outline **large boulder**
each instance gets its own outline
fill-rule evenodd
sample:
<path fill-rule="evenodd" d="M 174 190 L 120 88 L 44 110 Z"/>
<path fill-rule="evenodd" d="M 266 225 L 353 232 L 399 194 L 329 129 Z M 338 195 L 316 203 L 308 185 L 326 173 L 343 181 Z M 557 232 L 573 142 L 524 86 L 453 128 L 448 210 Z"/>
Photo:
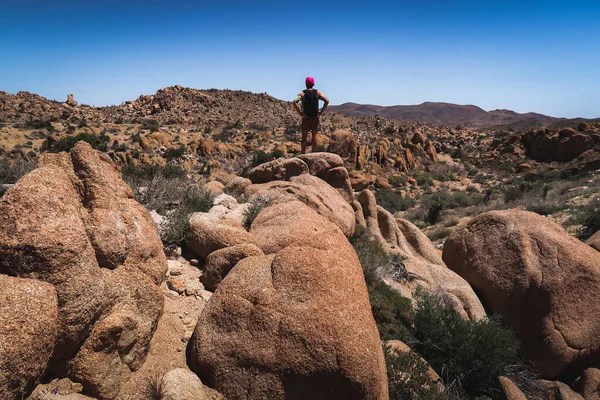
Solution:
<path fill-rule="evenodd" d="M 597 288 L 600 283 L 600 253 L 571 236 L 562 228 L 538 214 L 517 210 L 485 212 L 457 228 L 446 242 L 442 256 L 447 265 L 467 280 L 478 292 L 486 304 L 494 311 L 502 315 L 505 322 L 515 330 L 523 346 L 523 356 L 537 364 L 541 375 L 546 378 L 567 377 L 576 378 L 586 367 L 600 365 L 600 310 L 597 306 L 598 300 Z"/>
<path fill-rule="evenodd" d="M 255 240 L 251 234 L 247 232 L 239 222 L 225 216 L 219 216 L 212 213 L 194 213 L 190 216 L 187 239 L 187 245 L 194 254 L 204 259 L 214 251 L 239 244 L 250 243 L 254 244 Z"/>
<path fill-rule="evenodd" d="M 318 213 L 338 226 L 346 236 L 350 236 L 354 233 L 355 225 L 355 220 L 353 208 L 341 195 L 338 191 L 321 179 L 309 174 L 302 175 L 290 178 L 290 182 L 284 181 L 274 181 L 263 184 L 248 186 L 245 191 L 246 196 L 253 196 L 260 195 L 261 197 L 270 199 L 273 204 L 299 200 L 303 202 Z"/>
<path fill-rule="evenodd" d="M 358 195 L 358 200 L 368 235 L 376 239 L 385 251 L 399 257 L 403 266 L 406 270 L 405 279 L 401 280 L 385 277 L 388 283 L 406 297 L 412 298 L 419 286 L 431 293 L 441 295 L 449 305 L 465 318 L 475 320 L 485 317 L 485 310 L 470 285 L 456 273 L 447 268 L 434 246 L 424 233 L 409 221 L 394 217 L 390 212 L 377 205 L 374 195 L 370 190 L 364 190 Z"/>
<path fill-rule="evenodd" d="M 542 388 L 542 393 L 539 394 L 545 399 L 550 400 L 586 400 L 581 395 L 574 391 L 566 384 L 560 381 L 556 381 L 540 380 L 539 383 Z"/>
<path fill-rule="evenodd" d="M 524 393 L 520 390 L 516 384 L 510 379 L 508 377 L 500 376 L 498 378 L 501 389 L 503 393 L 501 398 L 505 400 L 528 400 Z"/>
<path fill-rule="evenodd" d="M 322 152 L 299 155 L 298 157 L 308 165 L 310 174 L 318 177 L 326 182 L 340 193 L 344 199 L 350 203 L 355 199 L 347 169 L 343 165 L 343 160 L 339 155 L 331 153 Z"/>
<path fill-rule="evenodd" d="M 595 249 L 599 251 L 600 251 L 600 231 L 598 231 L 592 235 L 586 242 L 589 245 Z"/>
<path fill-rule="evenodd" d="M 200 379 L 194 373 L 187 369 L 181 368 L 176 368 L 164 374 L 161 379 L 162 389 L 162 393 L 161 400 L 222 400 L 224 397 L 217 392 L 203 385 Z"/>
<path fill-rule="evenodd" d="M 337 154 L 345 158 L 351 158 L 353 162 L 357 152 L 357 147 L 358 143 L 351 131 L 345 130 L 337 130 L 332 133 L 329 147 L 329 151 Z"/>
<path fill-rule="evenodd" d="M 246 258 L 239 262 L 221 283 L 203 311 L 190 342 L 190 360 L 194 371 L 206 382 L 228 398 L 247 399 L 388 399 L 385 365 L 378 332 L 372 316 L 364 278 L 356 255 L 352 247 L 340 231 L 333 226 L 330 231 L 305 237 L 275 254 Z"/>
<path fill-rule="evenodd" d="M 329 221 L 306 205 L 299 201 L 290 201 L 290 202 L 278 204 L 264 208 L 253 222 L 250 231 L 255 238 L 258 246 L 267 254 L 274 254 L 294 243 L 308 236 L 322 233 L 333 230 L 340 230 Z"/>
<path fill-rule="evenodd" d="M 25 397 L 32 389 L 37 380 L 45 371 L 55 346 L 58 328 L 58 308 L 56 292 L 53 286 L 47 283 L 36 280 L 11 277 L 4 275 L 0 275 L 0 390 L 3 398 L 18 398 Z"/>
<path fill-rule="evenodd" d="M 573 386 L 576 391 L 587 400 L 600 400 L 600 369 L 594 368 L 587 368 L 582 374 L 576 381 Z"/>
<path fill-rule="evenodd" d="M 241 260 L 248 257 L 264 255 L 263 251 L 255 245 L 250 243 L 244 243 L 220 249 L 213 252 L 207 256 L 203 274 L 199 279 L 209 291 L 214 291 L 223 279 L 236 264 Z"/>
<path fill-rule="evenodd" d="M 260 183 L 264 183 L 276 180 L 287 180 L 292 177 L 308 173 L 309 169 L 305 162 L 297 158 L 288 159 L 280 158 L 269 162 L 265 163 L 258 166 L 249 171 L 248 178 L 255 184 Z"/>
<path fill-rule="evenodd" d="M 23 177 L 0 201 L 0 272 L 27 278 L 35 278 L 53 285 L 57 293 L 59 322 L 56 346 L 47 368 L 57 377 L 69 377 L 83 385 L 86 392 L 102 399 L 115 398 L 122 382 L 127 380 L 130 372 L 140 367 L 148 350 L 148 345 L 162 311 L 163 297 L 157 283 L 161 282 L 167 267 L 159 236 L 151 216 L 134 200 L 132 191 L 121 179 L 119 172 L 107 155 L 93 150 L 89 144 L 80 141 L 69 154 L 45 155 L 40 161 L 40 167 Z"/>

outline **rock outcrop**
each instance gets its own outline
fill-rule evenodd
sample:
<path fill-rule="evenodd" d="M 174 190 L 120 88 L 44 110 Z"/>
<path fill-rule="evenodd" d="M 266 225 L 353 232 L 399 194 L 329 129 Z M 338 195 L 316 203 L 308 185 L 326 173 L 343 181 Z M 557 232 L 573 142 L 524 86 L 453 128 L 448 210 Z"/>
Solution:
<path fill-rule="evenodd" d="M 538 214 L 516 210 L 502 211 L 492 211 L 479 215 L 455 230 L 444 245 L 443 258 L 447 265 L 467 280 L 480 294 L 483 300 L 492 310 L 501 314 L 507 324 L 514 328 L 523 346 L 523 356 L 537 364 L 543 377 L 548 378 L 568 376 L 572 379 L 579 375 L 587 366 L 600 365 L 600 310 L 597 306 L 598 298 L 596 289 L 600 283 L 600 253 L 571 236 L 562 228 Z"/>
<path fill-rule="evenodd" d="M 301 174 L 303 175 L 292 177 L 289 181 L 274 181 L 262 184 L 256 184 L 248 186 L 245 191 L 246 196 L 250 197 L 258 195 L 271 200 L 272 204 L 276 204 L 291 201 L 301 201 L 331 222 L 337 225 L 348 238 L 354 233 L 355 225 L 354 212 L 351 205 L 342 197 L 338 191 L 333 188 L 323 180 L 309 174 Z"/>
<path fill-rule="evenodd" d="M 594 368 L 587 368 L 582 374 L 576 381 L 573 386 L 576 392 L 578 392 L 584 399 L 589 400 L 600 400 L 600 369 Z"/>
<path fill-rule="evenodd" d="M 391 213 L 376 204 L 376 198 L 370 190 L 363 190 L 358 197 L 358 213 L 362 215 L 368 234 L 375 238 L 388 253 L 399 256 L 402 260 L 402 265 L 406 270 L 405 279 L 399 281 L 387 276 L 389 284 L 406 297 L 411 298 L 419 286 L 432 293 L 440 295 L 458 312 L 465 318 L 475 320 L 485 317 L 485 312 L 481 303 L 471 287 L 464 279 L 446 267 L 430 240 L 418 228 L 408 221 L 394 217 Z"/>
<path fill-rule="evenodd" d="M 58 297 L 58 334 L 54 351 L 47 368 L 57 377 L 68 377 L 83 384 L 85 392 L 102 399 L 112 399 L 117 395 L 121 383 L 127 380 L 131 371 L 140 367 L 148 350 L 148 345 L 162 311 L 163 297 L 157 286 L 166 272 L 166 258 L 154 223 L 148 212 L 134 200 L 132 191 L 121 179 L 120 173 L 106 155 L 93 150 L 89 144 L 80 141 L 69 154 L 47 155 L 40 160 L 40 167 L 23 177 L 0 201 L 0 273 L 40 280 L 53 285 Z"/>
<path fill-rule="evenodd" d="M 595 249 L 599 251 L 600 251 L 600 231 L 599 231 L 595 233 L 585 242 L 589 245 Z"/>
<path fill-rule="evenodd" d="M 197 324 L 190 346 L 190 363 L 202 380 L 228 398 L 249 399 L 268 398 L 273 399 L 296 398 L 327 399 L 387 399 L 387 380 L 380 339 L 371 312 L 365 283 L 358 259 L 352 247 L 339 228 L 309 208 L 291 201 L 265 208 L 254 221 L 252 231 L 277 219 L 282 225 L 276 234 L 288 238 L 281 242 L 267 246 L 273 254 L 244 258 L 230 271 L 209 301 Z M 320 222 L 329 227 L 294 237 L 284 232 L 308 224 L 293 218 Z M 293 212 L 294 207 L 301 209 Z"/>
<path fill-rule="evenodd" d="M 24 279 L 0 275 L 0 392 L 4 398 L 19 398 L 32 390 L 36 381 L 45 371 L 55 346 L 58 328 L 58 303 L 56 293 L 53 286 L 47 283 L 31 279 Z"/>
<path fill-rule="evenodd" d="M 207 256 L 203 274 L 200 279 L 201 281 L 208 290 L 214 291 L 222 280 L 239 261 L 245 258 L 253 256 L 260 256 L 264 255 L 263 251 L 255 245 L 251 243 L 243 243 L 220 249 L 213 252 Z"/>
<path fill-rule="evenodd" d="M 214 213 L 193 213 L 190 218 L 187 240 L 187 245 L 192 252 L 201 258 L 206 259 L 208 255 L 217 250 L 245 243 L 255 243 L 254 239 L 244 228 L 239 222 L 225 216 L 220 216 Z"/>
<path fill-rule="evenodd" d="M 498 379 L 503 393 L 503 399 L 508 400 L 528 400 L 524 393 L 522 392 L 512 380 L 501 375 Z"/>

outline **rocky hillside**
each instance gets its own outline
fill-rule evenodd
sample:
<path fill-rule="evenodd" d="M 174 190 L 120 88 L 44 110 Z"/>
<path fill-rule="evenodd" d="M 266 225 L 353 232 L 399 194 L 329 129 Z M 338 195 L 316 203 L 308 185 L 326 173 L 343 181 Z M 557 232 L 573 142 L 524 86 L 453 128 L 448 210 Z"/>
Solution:
<path fill-rule="evenodd" d="M 415 121 L 426 122 L 439 125 L 462 125 L 473 128 L 481 128 L 504 125 L 516 127 L 535 126 L 546 126 L 566 119 L 562 118 L 557 118 L 535 113 L 518 113 L 511 110 L 498 110 L 486 111 L 476 106 L 470 105 L 461 105 L 439 102 L 426 102 L 419 105 L 409 105 L 387 106 L 367 105 L 352 103 L 345 103 L 341 105 L 331 107 L 332 111 L 351 116 L 370 116 L 377 115 L 387 118 L 408 121 Z M 581 123 L 581 118 L 576 121 Z"/>

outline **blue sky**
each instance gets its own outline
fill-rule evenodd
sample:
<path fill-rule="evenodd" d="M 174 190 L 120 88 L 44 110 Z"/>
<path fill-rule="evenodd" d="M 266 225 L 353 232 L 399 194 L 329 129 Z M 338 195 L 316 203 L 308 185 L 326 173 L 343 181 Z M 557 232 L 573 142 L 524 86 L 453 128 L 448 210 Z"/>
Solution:
<path fill-rule="evenodd" d="M 226 0 L 216 1 L 37 0 L 0 0 L 0 90 L 12 93 L 24 90 L 62 101 L 71 92 L 79 102 L 95 105 L 117 104 L 174 84 L 197 88 L 226 88 L 268 93 L 280 99 L 290 100 L 302 88 L 305 75 L 314 75 L 318 86 L 335 105 L 348 101 L 383 105 L 418 104 L 427 100 L 477 105 L 487 110 L 505 108 L 521 112 L 533 111 L 561 117 L 600 117 L 600 1 L 545 1 L 375 1 L 240 1 Z"/>

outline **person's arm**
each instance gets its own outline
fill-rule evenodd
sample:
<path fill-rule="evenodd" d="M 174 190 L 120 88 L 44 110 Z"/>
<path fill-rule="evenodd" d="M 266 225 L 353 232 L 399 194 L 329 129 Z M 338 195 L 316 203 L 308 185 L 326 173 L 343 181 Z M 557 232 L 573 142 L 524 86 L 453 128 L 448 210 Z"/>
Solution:
<path fill-rule="evenodd" d="M 299 93 L 296 97 L 292 103 L 294 108 L 299 115 L 302 116 L 302 112 L 299 106 L 299 104 L 302 100 L 302 97 L 303 93 Z"/>
<path fill-rule="evenodd" d="M 318 93 L 319 99 L 323 101 L 324 103 L 324 104 L 319 113 L 319 115 L 322 115 L 325 111 L 329 103 L 329 99 L 322 93 L 319 90 Z"/>

